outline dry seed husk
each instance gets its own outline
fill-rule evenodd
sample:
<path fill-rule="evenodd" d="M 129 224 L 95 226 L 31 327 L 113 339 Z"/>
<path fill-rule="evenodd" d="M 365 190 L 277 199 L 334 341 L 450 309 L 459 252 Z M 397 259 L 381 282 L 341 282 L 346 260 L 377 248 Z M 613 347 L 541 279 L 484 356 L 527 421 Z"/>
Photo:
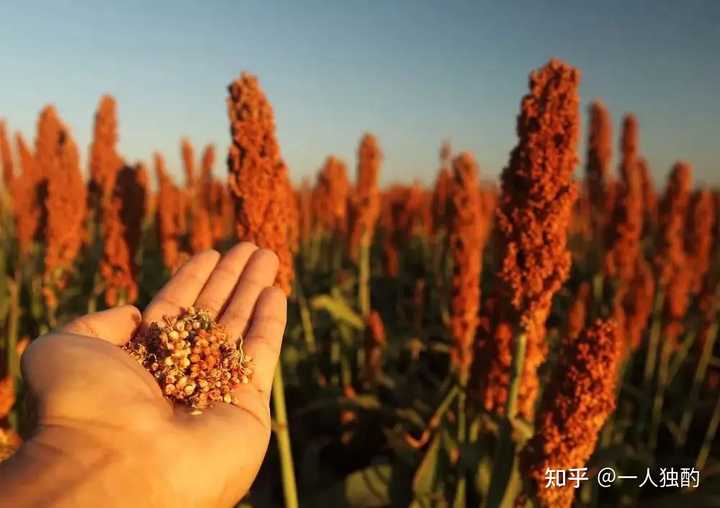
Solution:
<path fill-rule="evenodd" d="M 217 403 L 233 403 L 232 391 L 242 384 L 248 383 L 252 375 L 252 358 L 244 353 L 242 339 L 236 342 L 229 337 L 224 327 L 216 322 L 206 310 L 191 307 L 184 310 L 177 316 L 164 316 L 161 322 L 155 322 L 144 328 L 124 347 L 144 368 L 154 376 L 166 398 L 198 410 L 206 409 Z"/>

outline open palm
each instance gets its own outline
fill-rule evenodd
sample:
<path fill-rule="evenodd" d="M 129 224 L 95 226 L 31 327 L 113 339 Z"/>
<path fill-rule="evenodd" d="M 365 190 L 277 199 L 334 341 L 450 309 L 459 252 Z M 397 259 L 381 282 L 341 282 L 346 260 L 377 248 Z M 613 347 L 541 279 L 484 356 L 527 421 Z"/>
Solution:
<path fill-rule="evenodd" d="M 247 492 L 257 473 L 267 450 L 271 431 L 269 402 L 273 376 L 278 358 L 286 321 L 286 300 L 282 291 L 272 287 L 278 267 L 277 258 L 272 252 L 241 242 L 222 257 L 213 250 L 192 257 L 169 281 L 142 313 L 133 306 L 123 306 L 78 318 L 60 330 L 36 340 L 23 356 L 23 373 L 38 404 L 38 441 L 61 449 L 84 467 L 103 467 L 108 461 L 132 473 L 133 498 L 122 497 L 124 506 L 231 506 Z M 207 309 L 227 330 L 231 337 L 244 336 L 244 350 L 254 358 L 254 374 L 250 383 L 237 388 L 235 405 L 219 404 L 200 415 L 191 415 L 186 406 L 174 405 L 165 399 L 153 377 L 119 347 L 129 341 L 138 326 L 160 320 L 165 315 L 172 315 L 189 306 Z M 63 436 L 61 445 L 57 443 L 57 435 Z"/>

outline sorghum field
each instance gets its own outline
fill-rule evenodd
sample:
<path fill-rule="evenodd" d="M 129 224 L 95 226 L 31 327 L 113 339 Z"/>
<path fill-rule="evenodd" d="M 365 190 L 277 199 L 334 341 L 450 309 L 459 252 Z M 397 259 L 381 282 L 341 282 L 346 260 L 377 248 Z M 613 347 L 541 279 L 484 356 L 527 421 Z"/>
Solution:
<path fill-rule="evenodd" d="M 442 144 L 433 185 L 402 183 L 379 189 L 378 180 L 383 168 L 383 142 L 370 133 L 360 136 L 355 162 L 328 156 L 313 180 L 294 185 L 276 138 L 272 106 L 254 75 L 244 73 L 228 87 L 226 98 L 231 146 L 228 154 L 180 140 L 185 181 L 174 181 L 159 152 L 152 161 L 128 161 L 115 149 L 122 108 L 110 95 L 99 98 L 91 146 L 79 148 L 54 105 L 40 110 L 34 142 L 13 134 L 11 118 L 0 124 L 0 149 L 4 183 L 0 214 L 0 315 L 2 360 L 0 394 L 0 451 L 5 459 L 33 429 L 18 360 L 31 340 L 78 315 L 122 303 L 143 305 L 188 256 L 213 247 L 222 251 L 241 238 L 275 250 L 281 262 L 277 283 L 289 296 L 289 323 L 273 393 L 274 435 L 265 465 L 243 506 L 462 507 L 469 506 L 719 506 L 720 353 L 716 344 L 720 301 L 719 192 L 693 184 L 692 164 L 680 160 L 656 183 L 642 155 L 642 120 L 627 112 L 620 132 L 611 132 L 611 114 L 599 100 L 584 108 L 579 101 L 580 71 L 557 59 L 530 73 L 528 94 L 519 102 L 516 144 L 497 183 L 485 178 L 472 155 Z M 80 168 L 79 151 L 88 149 L 88 168 Z M 579 140 L 581 123 L 587 126 L 588 140 Z"/>

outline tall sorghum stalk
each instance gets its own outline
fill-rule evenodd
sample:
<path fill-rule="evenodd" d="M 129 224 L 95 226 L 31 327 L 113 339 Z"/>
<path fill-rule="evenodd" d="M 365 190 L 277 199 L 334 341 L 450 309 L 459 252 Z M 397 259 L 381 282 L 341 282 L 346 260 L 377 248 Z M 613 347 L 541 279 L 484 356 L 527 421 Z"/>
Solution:
<path fill-rule="evenodd" d="M 591 222 L 595 239 L 601 239 L 606 224 L 611 211 L 608 207 L 608 196 L 607 189 L 610 177 L 610 165 L 612 154 L 611 144 L 612 128 L 610 115 L 607 109 L 601 101 L 597 100 L 591 104 L 589 109 L 590 117 L 586 163 L 586 190 L 590 203 Z"/>
<path fill-rule="evenodd" d="M 313 199 L 312 197 L 313 191 L 310 178 L 306 177 L 301 182 L 300 186 L 295 191 L 296 198 L 298 205 L 298 219 L 299 237 L 300 245 L 307 246 L 313 234 L 314 224 L 315 221 L 313 211 Z"/>
<path fill-rule="evenodd" d="M 166 171 L 164 160 L 157 152 L 154 156 L 154 164 L 158 187 L 156 202 L 156 228 L 164 265 L 172 272 L 181 264 L 182 260 L 181 252 L 182 228 L 184 210 L 182 204 L 181 191 L 174 183 Z"/>
<path fill-rule="evenodd" d="M 450 328 L 452 339 L 451 360 L 459 381 L 460 389 L 458 400 L 458 442 L 463 446 L 467 433 L 465 417 L 466 413 L 466 388 L 473 357 L 473 348 L 480 305 L 480 278 L 482 266 L 482 253 L 486 236 L 483 230 L 487 228 L 483 221 L 478 181 L 478 169 L 473 157 L 468 153 L 463 153 L 454 159 L 452 177 L 448 194 L 448 248 L 452 264 L 450 312 Z M 465 474 L 461 474 L 456 493 L 456 503 L 465 503 Z"/>
<path fill-rule="evenodd" d="M 229 185 L 235 202 L 237 235 L 239 239 L 252 241 L 261 247 L 272 249 L 281 261 L 276 284 L 289 295 L 293 276 L 293 268 L 288 229 L 290 189 L 286 167 L 283 163 L 275 135 L 275 124 L 271 105 L 260 88 L 257 79 L 250 74 L 244 73 L 229 86 L 229 95 L 227 102 L 232 142 L 228 157 Z M 276 369 L 272 392 L 276 432 L 280 454 L 285 504 L 286 508 L 297 508 L 298 500 L 289 430 L 286 412 L 281 362 Z"/>
<path fill-rule="evenodd" d="M 656 192 L 650 169 L 647 162 L 644 158 L 640 158 L 637 163 L 637 167 L 640 177 L 644 209 L 644 225 L 645 237 L 653 234 L 655 228 L 658 220 L 658 201 Z"/>
<path fill-rule="evenodd" d="M 619 325 L 621 335 L 624 337 L 624 351 L 635 349 L 640 345 L 649 314 L 652 310 L 655 293 L 655 286 L 652 272 L 643 256 L 641 242 L 645 212 L 642 175 L 638 158 L 638 124 L 635 117 L 631 114 L 624 116 L 620 145 L 621 159 L 619 167 L 620 180 L 612 217 L 606 232 L 606 250 L 604 264 L 604 274 L 614 281 L 615 290 L 612 303 L 612 312 Z"/>
<path fill-rule="evenodd" d="M 46 302 L 52 315 L 58 304 L 57 293 L 66 287 L 73 264 L 85 237 L 86 189 L 80 169 L 78 150 L 68 130 L 60 121 L 54 108 L 50 106 L 43 110 L 39 121 L 36 159 L 43 172 L 45 183 L 45 215 L 44 233 L 45 255 L 44 290 Z"/>
<path fill-rule="evenodd" d="M 91 219 L 88 223 L 88 243 L 91 247 L 90 253 L 94 261 L 98 266 L 93 282 L 93 286 L 88 304 L 88 312 L 95 311 L 97 297 L 103 292 L 103 282 L 101 278 L 99 266 L 102 260 L 105 241 L 103 237 L 105 233 L 102 227 L 103 214 L 112 214 L 111 203 L 117 175 L 123 166 L 123 161 L 117 152 L 116 146 L 118 141 L 116 103 L 115 99 L 109 95 L 103 95 L 100 100 L 95 114 L 92 140 L 89 151 L 88 214 Z"/>
<path fill-rule="evenodd" d="M 348 222 L 348 203 L 351 187 L 347 174 L 346 166 L 342 161 L 333 156 L 329 156 L 318 173 L 316 182 L 312 192 L 312 212 L 317 222 L 316 227 L 336 241 L 343 240 L 347 234 Z"/>
<path fill-rule="evenodd" d="M 188 139 L 183 138 L 181 142 L 181 153 L 185 175 L 185 193 L 188 200 L 190 218 L 189 239 L 190 251 L 195 254 L 212 248 L 214 243 L 210 210 L 210 193 L 212 181 L 210 170 L 203 167 L 199 179 L 195 173 L 194 148 Z M 204 152 L 202 164 L 212 163 L 212 149 L 210 153 L 210 161 L 204 160 L 209 154 Z"/>
<path fill-rule="evenodd" d="M 143 221 L 146 213 L 148 184 L 147 175 L 138 167 L 125 166 L 116 176 L 114 190 L 109 202 L 104 208 L 102 222 L 104 234 L 103 257 L 99 267 L 104 281 L 105 301 L 108 306 L 135 302 L 138 296 L 138 287 L 136 277 L 138 268 L 136 258 L 141 239 Z"/>
<path fill-rule="evenodd" d="M 466 382 L 473 355 L 473 344 L 478 323 L 478 314 L 480 306 L 480 280 L 484 234 L 478 183 L 478 174 L 477 165 L 470 153 L 463 153 L 453 160 L 453 171 L 448 196 L 448 247 L 453 266 L 452 270 L 450 312 L 450 325 L 452 340 L 451 359 L 463 386 Z"/>
<path fill-rule="evenodd" d="M 21 171 L 14 180 L 12 192 L 13 196 L 13 212 L 15 224 L 15 233 L 18 244 L 18 255 L 26 259 L 31 253 L 33 244 L 39 232 L 41 215 L 43 207 L 41 191 L 43 187 L 43 179 L 33 154 L 21 135 L 17 133 L 16 138 Z"/>
<path fill-rule="evenodd" d="M 569 274 L 571 258 L 566 246 L 569 221 L 576 191 L 572 176 L 577 160 L 576 149 L 579 127 L 579 71 L 554 58 L 546 66 L 530 74 L 530 93 L 523 98 L 517 124 L 518 144 L 511 153 L 509 165 L 502 172 L 502 191 L 497 215 L 502 264 L 499 275 L 503 290 L 500 315 L 514 322 L 512 362 L 509 369 L 505 418 L 501 423 L 489 493 L 489 505 L 501 504 L 506 507 L 515 499 L 518 487 L 517 461 L 514 457 L 520 443 L 512 443 L 512 428 L 519 417 L 532 421 L 539 392 L 538 367 L 544 362 L 547 351 L 545 324 L 555 292 L 559 289 Z M 495 375 L 494 380 L 503 379 Z"/>
<path fill-rule="evenodd" d="M 117 127 L 116 101 L 112 96 L 106 95 L 101 98 L 95 117 L 92 143 L 90 147 L 89 162 L 90 175 L 89 190 L 91 207 L 97 222 L 102 212 L 102 207 L 107 206 L 112 198 L 116 176 L 123 166 L 123 162 L 116 150 L 116 146 L 118 138 Z"/>
<path fill-rule="evenodd" d="M 280 260 L 277 285 L 289 295 L 293 276 L 293 266 L 289 240 L 290 226 L 289 188 L 287 169 L 281 158 L 280 150 L 275 137 L 275 127 L 272 108 L 260 89 L 255 77 L 245 73 L 229 87 L 228 109 L 231 125 L 232 143 L 228 157 L 229 177 L 229 186 L 235 202 L 236 218 L 236 231 L 238 238 L 251 241 L 276 253 Z"/>
<path fill-rule="evenodd" d="M 717 212 L 713 195 L 709 189 L 701 189 L 694 193 L 691 201 L 685 240 L 685 248 L 688 261 L 687 265 L 691 273 L 691 292 L 695 294 L 700 293 L 704 288 L 707 275 L 710 269 L 714 251 L 715 231 L 717 219 Z"/>
<path fill-rule="evenodd" d="M 679 345 L 679 339 L 684 330 L 683 320 L 689 303 L 689 297 L 693 281 L 685 248 L 685 234 L 687 222 L 687 212 L 690 201 L 691 179 L 692 169 L 687 163 L 679 162 L 674 165 L 660 206 L 659 229 L 656 245 L 655 266 L 659 285 L 664 296 L 662 316 L 658 315 L 656 326 L 662 333 L 655 333 L 651 340 L 646 373 L 655 371 L 657 377 L 655 395 L 653 403 L 649 439 L 649 445 L 652 450 L 656 447 L 665 393 L 667 388 L 670 356 Z M 661 351 L 656 365 L 653 364 L 656 354 L 658 347 Z"/>
<path fill-rule="evenodd" d="M 640 240 L 642 234 L 643 214 L 643 207 L 642 186 L 637 167 L 638 126 L 636 118 L 632 115 L 626 115 L 623 120 L 623 125 L 621 137 L 621 155 L 620 172 L 621 180 L 619 194 L 616 199 L 612 217 L 607 234 L 607 250 L 604 267 L 607 275 L 626 282 L 631 280 L 637 265 L 637 260 L 641 253 Z"/>
<path fill-rule="evenodd" d="M 234 207 L 227 186 L 222 182 L 213 178 L 212 174 L 215 158 L 215 149 L 213 145 L 207 145 L 203 151 L 201 158 L 201 185 L 203 197 L 205 201 L 208 212 L 213 245 L 219 245 L 230 237 L 234 228 Z"/>
<path fill-rule="evenodd" d="M 370 294 L 370 251 L 376 223 L 380 213 L 380 193 L 378 185 L 379 171 L 382 160 L 382 153 L 374 136 L 366 133 L 361 140 L 358 150 L 357 180 L 351 198 L 351 213 L 349 237 L 349 250 L 351 258 L 357 262 L 358 268 L 358 304 L 363 317 L 369 315 L 371 309 Z"/>
<path fill-rule="evenodd" d="M 194 193 L 196 180 L 195 171 L 194 149 L 192 144 L 188 138 L 182 138 L 181 143 L 181 156 L 183 163 L 183 167 L 185 175 L 185 188 Z"/>
<path fill-rule="evenodd" d="M 423 189 L 418 183 L 411 186 L 401 185 L 394 185 L 383 192 L 381 201 L 380 228 L 382 232 L 383 258 L 386 274 L 391 277 L 398 277 L 400 268 L 400 253 L 403 248 L 408 245 L 414 233 L 426 237 L 427 218 L 423 215 L 428 208 L 425 200 L 426 196 Z"/>
<path fill-rule="evenodd" d="M 447 233 L 447 215 L 449 188 L 451 181 L 451 148 L 449 142 L 444 142 L 439 152 L 439 159 L 440 165 L 432 191 L 430 207 L 432 223 L 431 244 L 432 248 L 431 257 L 431 269 L 435 279 L 434 283 L 440 295 L 439 299 L 444 305 L 449 299 L 448 289 L 446 284 L 448 242 L 444 240 Z M 447 308 L 442 308 L 441 313 L 445 317 L 449 312 Z"/>
<path fill-rule="evenodd" d="M 537 368 L 544 361 L 547 349 L 545 341 L 545 324 L 555 292 L 559 289 L 569 274 L 571 260 L 567 245 L 567 233 L 571 210 L 576 194 L 572 176 L 577 160 L 576 150 L 579 130 L 579 98 L 577 90 L 580 78 L 580 71 L 554 58 L 547 65 L 530 75 L 530 92 L 523 100 L 517 127 L 519 141 L 512 153 L 509 164 L 502 173 L 502 187 L 498 215 L 498 229 L 501 237 L 502 265 L 499 275 L 506 295 L 517 317 L 518 332 L 515 359 L 522 357 L 522 342 L 528 342 L 521 379 L 514 378 L 511 383 L 522 387 L 522 394 L 515 401 L 512 386 L 508 404 L 508 417 L 513 418 L 517 412 L 526 419 L 532 419 L 539 388 Z"/>
<path fill-rule="evenodd" d="M 433 189 L 431 208 L 432 210 L 432 227 L 434 235 L 438 235 L 446 225 L 447 204 L 450 184 L 451 180 L 451 147 L 449 142 L 443 143 L 439 152 L 439 156 L 440 166 Z"/>

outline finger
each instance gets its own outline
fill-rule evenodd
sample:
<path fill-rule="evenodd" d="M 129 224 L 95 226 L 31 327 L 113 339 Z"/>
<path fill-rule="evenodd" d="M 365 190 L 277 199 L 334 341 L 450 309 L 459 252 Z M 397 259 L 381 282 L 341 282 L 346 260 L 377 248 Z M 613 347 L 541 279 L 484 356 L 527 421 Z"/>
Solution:
<path fill-rule="evenodd" d="M 257 300 L 263 289 L 274 284 L 279 262 L 277 257 L 272 251 L 265 249 L 259 249 L 252 254 L 223 313 L 219 321 L 228 331 L 229 336 L 237 338 L 244 334 Z"/>
<path fill-rule="evenodd" d="M 263 290 L 258 300 L 247 335 L 243 344 L 244 351 L 253 358 L 251 366 L 253 370 L 251 385 L 264 396 L 265 400 L 269 402 L 274 373 L 279 358 L 287 317 L 287 302 L 284 292 L 278 288 L 268 287 Z"/>
<path fill-rule="evenodd" d="M 208 310 L 214 319 L 220 314 L 228 301 L 251 255 L 259 248 L 250 242 L 241 242 L 228 251 L 221 259 L 213 271 L 197 299 L 194 306 Z"/>
<path fill-rule="evenodd" d="M 126 305 L 90 314 L 77 318 L 61 328 L 60 332 L 87 336 L 101 339 L 119 346 L 123 345 L 129 341 L 141 320 L 141 313 L 137 308 L 131 305 Z"/>
<path fill-rule="evenodd" d="M 177 271 L 147 306 L 142 316 L 147 323 L 160 321 L 163 316 L 178 314 L 182 308 L 192 306 L 220 258 L 220 254 L 214 250 L 209 250 L 192 257 Z"/>

